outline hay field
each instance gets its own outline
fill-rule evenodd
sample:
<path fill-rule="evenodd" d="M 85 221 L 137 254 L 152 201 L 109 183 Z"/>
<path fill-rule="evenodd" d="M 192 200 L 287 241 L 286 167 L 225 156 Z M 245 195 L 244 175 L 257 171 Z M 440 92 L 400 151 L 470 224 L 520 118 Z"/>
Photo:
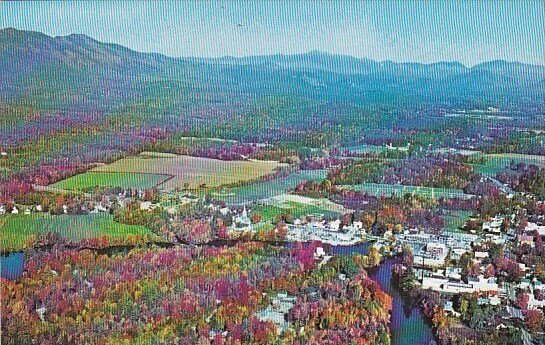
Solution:
<path fill-rule="evenodd" d="M 168 191 L 178 188 L 210 188 L 253 180 L 272 173 L 277 169 L 288 165 L 283 163 L 273 162 L 249 161 L 225 161 L 206 158 L 178 155 L 145 152 L 137 156 L 124 158 L 113 163 L 92 169 L 92 172 L 110 173 L 115 172 L 142 174 L 167 175 L 172 177 L 157 186 Z"/>

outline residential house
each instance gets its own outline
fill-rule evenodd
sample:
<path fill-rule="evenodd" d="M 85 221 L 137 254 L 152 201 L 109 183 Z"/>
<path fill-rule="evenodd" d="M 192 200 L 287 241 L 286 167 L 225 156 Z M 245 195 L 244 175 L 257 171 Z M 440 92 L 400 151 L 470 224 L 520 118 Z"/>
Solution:
<path fill-rule="evenodd" d="M 524 245 L 526 244 L 531 246 L 532 247 L 536 246 L 535 245 L 534 241 L 534 237 L 530 235 L 525 234 L 521 234 L 516 236 L 519 243 L 519 245 Z"/>

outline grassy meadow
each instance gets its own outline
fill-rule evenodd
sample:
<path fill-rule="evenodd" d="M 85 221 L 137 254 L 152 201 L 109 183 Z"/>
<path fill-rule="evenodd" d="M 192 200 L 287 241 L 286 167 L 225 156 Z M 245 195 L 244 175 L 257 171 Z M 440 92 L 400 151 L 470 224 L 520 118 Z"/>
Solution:
<path fill-rule="evenodd" d="M 510 165 L 513 160 L 516 163 L 523 162 L 521 163 L 532 164 L 542 167 L 545 167 L 545 158 L 544 156 L 509 153 L 504 153 L 500 154 L 489 154 L 485 156 L 485 164 L 471 164 L 476 172 L 481 174 L 485 176 L 495 176 L 499 172 L 503 170 Z"/>
<path fill-rule="evenodd" d="M 258 181 L 245 186 L 239 187 L 220 189 L 216 191 L 209 193 L 212 198 L 218 200 L 223 200 L 228 202 L 237 203 L 251 202 L 252 201 L 287 193 L 291 189 L 295 188 L 299 183 L 309 181 L 322 181 L 327 175 L 327 170 L 301 170 L 284 177 L 280 177 L 270 181 Z"/>
<path fill-rule="evenodd" d="M 85 173 L 76 175 L 51 185 L 51 187 L 66 190 L 81 191 L 91 189 L 97 187 L 116 187 L 147 188 L 152 188 L 169 179 L 172 176 L 160 174 L 151 174 L 127 172 L 104 172 L 90 171 Z"/>
<path fill-rule="evenodd" d="M 113 163 L 95 168 L 92 172 L 118 172 L 160 175 L 169 175 L 174 177 L 162 183 L 159 187 L 168 190 L 173 190 L 177 188 L 188 188 L 193 189 L 201 187 L 211 188 L 256 179 L 271 173 L 286 164 L 274 162 L 248 161 L 227 161 L 189 156 L 165 154 L 145 153 L 138 156 L 124 158 Z"/>
<path fill-rule="evenodd" d="M 332 218 L 337 218 L 341 216 L 340 213 L 331 211 L 312 205 L 300 203 L 292 202 L 286 202 L 282 207 L 273 205 L 259 205 L 254 207 L 252 212 L 257 212 L 261 214 L 264 221 L 277 221 L 281 215 L 285 214 L 289 214 L 293 219 L 310 214 L 315 213 L 319 213 L 323 214 Z"/>
<path fill-rule="evenodd" d="M 0 246 L 3 251 L 11 251 L 23 249 L 25 244 L 36 234 L 48 232 L 55 232 L 66 238 L 76 241 L 82 240 L 84 238 L 93 238 L 105 236 L 112 238 L 124 238 L 129 235 L 141 235 L 150 234 L 149 230 L 142 226 L 135 226 L 118 223 L 113 221 L 113 216 L 106 214 L 94 214 L 77 216 L 69 215 L 65 215 L 53 216 L 46 213 L 27 215 L 20 215 L 14 216 L 10 215 L 0 218 Z"/>

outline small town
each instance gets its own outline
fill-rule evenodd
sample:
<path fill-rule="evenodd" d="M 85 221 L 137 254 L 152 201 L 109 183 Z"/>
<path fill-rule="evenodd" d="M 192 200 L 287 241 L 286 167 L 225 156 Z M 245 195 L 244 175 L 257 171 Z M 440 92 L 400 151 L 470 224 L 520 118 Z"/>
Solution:
<path fill-rule="evenodd" d="M 209 224 L 221 223 L 226 225 L 223 239 L 232 240 L 256 238 L 291 243 L 299 242 L 308 243 L 313 242 L 323 244 L 315 248 L 314 257 L 323 266 L 332 256 L 322 248 L 328 245 L 337 247 L 369 244 L 384 258 L 399 257 L 403 252 L 402 269 L 411 273 L 412 289 L 437 292 L 440 298 L 442 310 L 452 318 L 462 318 L 462 314 L 467 312 L 468 305 L 459 303 L 460 296 L 471 296 L 479 307 L 506 320 L 496 327 L 504 327 L 515 320 L 526 321 L 541 316 L 545 306 L 545 265 L 532 263 L 530 255 L 544 253 L 545 219 L 544 214 L 528 215 L 527 210 L 519 208 L 511 213 L 497 214 L 478 223 L 477 218 L 469 217 L 458 231 L 435 233 L 430 233 L 417 228 L 389 230 L 379 235 L 371 229 L 364 228 L 363 222 L 354 218 L 352 211 L 329 201 L 323 201 L 294 194 L 285 194 L 258 200 L 252 203 L 231 205 L 195 195 L 189 191 L 173 192 L 137 189 L 117 189 L 104 194 L 97 200 L 96 194 L 54 206 L 48 204 L 47 209 L 51 214 L 115 214 L 131 207 L 138 211 L 150 214 L 160 209 L 174 221 L 183 209 L 189 207 L 199 207 L 206 211 L 200 219 Z M 291 201 L 313 203 L 339 210 L 340 218 L 330 218 L 321 213 L 310 213 L 280 224 L 276 220 L 266 219 L 251 207 L 271 205 L 283 208 Z M 286 327 L 285 315 L 293 307 L 294 299 L 280 292 L 268 308 L 256 315 L 275 324 L 279 335 Z M 43 205 L 1 204 L 0 216 L 11 216 L 25 217 L 46 212 Z M 263 229 L 274 229 L 274 237 L 259 237 Z M 532 194 L 518 193 L 517 198 L 536 199 Z M 539 200 L 535 207 L 543 209 L 545 202 Z M 513 199 L 516 195 L 508 194 L 507 199 Z M 525 337 L 525 344 L 530 344 L 529 337 Z M 215 239 L 205 237 L 199 241 Z M 345 219 L 355 219 L 349 223 Z"/>
<path fill-rule="evenodd" d="M 0 345 L 174 345 L 545 345 L 545 55 L 543 42 L 545 3 L 537 0 L 481 1 L 271 1 L 265 0 L 171 1 L 0 1 Z"/>

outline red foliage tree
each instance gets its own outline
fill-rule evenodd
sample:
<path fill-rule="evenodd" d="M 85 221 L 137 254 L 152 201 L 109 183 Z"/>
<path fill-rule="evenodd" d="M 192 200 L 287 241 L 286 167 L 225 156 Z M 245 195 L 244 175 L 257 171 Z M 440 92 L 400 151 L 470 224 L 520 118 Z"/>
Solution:
<path fill-rule="evenodd" d="M 533 332 L 537 332 L 541 330 L 542 329 L 543 321 L 543 314 L 541 311 L 537 310 L 528 310 L 525 314 L 525 323 L 529 330 Z"/>

